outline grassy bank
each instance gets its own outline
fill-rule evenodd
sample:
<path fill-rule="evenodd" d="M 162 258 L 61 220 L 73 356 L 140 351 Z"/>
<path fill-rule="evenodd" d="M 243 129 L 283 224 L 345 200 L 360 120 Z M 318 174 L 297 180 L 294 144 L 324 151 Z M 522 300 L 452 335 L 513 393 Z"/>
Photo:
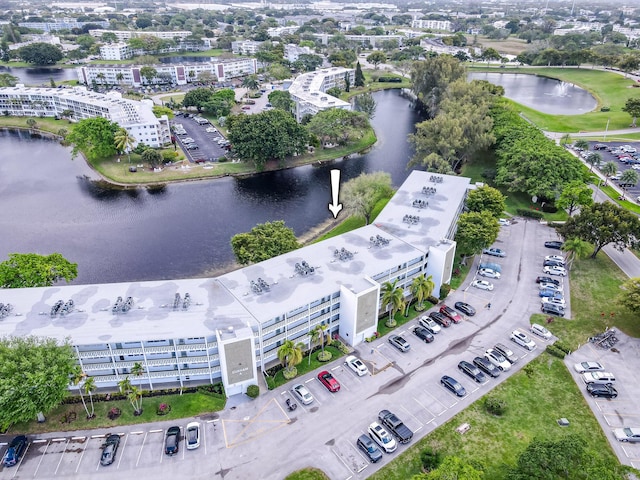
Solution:
<path fill-rule="evenodd" d="M 491 394 L 507 401 L 507 413 L 500 417 L 488 414 L 481 399 L 408 449 L 405 453 L 370 477 L 373 480 L 405 480 L 421 472 L 420 453 L 428 446 L 436 449 L 446 456 L 457 456 L 470 463 L 476 462 L 485 466 L 485 479 L 502 479 L 507 466 L 515 464 L 518 456 L 534 438 L 553 439 L 567 433 L 556 424 L 558 418 L 565 417 L 571 420 L 571 433 L 582 436 L 590 449 L 599 453 L 602 462 L 614 465 L 618 463 L 605 436 L 578 388 L 561 360 L 545 354 L 531 362 L 527 370 L 522 370 L 493 390 Z M 461 435 L 454 430 L 463 423 L 468 423 L 472 426 L 466 434 Z"/>
<path fill-rule="evenodd" d="M 598 104 L 595 110 L 581 115 L 559 115 L 545 114 L 519 104 L 516 107 L 531 121 L 544 130 L 558 132 L 604 131 L 609 120 L 609 130 L 628 128 L 632 118 L 621 110 L 628 98 L 638 96 L 638 91 L 634 88 L 630 88 L 636 83 L 620 74 L 588 68 L 534 67 L 511 67 L 498 69 L 477 65 L 468 67 L 469 72 L 482 71 L 488 71 L 496 73 L 513 73 L 534 74 L 557 79 L 577 85 L 589 91 L 596 99 Z M 606 112 L 599 111 L 602 106 L 610 107 L 610 111 Z"/>

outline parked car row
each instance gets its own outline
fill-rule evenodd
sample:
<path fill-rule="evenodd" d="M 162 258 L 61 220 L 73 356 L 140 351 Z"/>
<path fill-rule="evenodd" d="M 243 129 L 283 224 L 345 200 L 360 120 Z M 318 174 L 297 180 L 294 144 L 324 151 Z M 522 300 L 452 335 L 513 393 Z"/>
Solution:
<path fill-rule="evenodd" d="M 397 450 L 398 443 L 406 444 L 410 442 L 413 436 L 413 432 L 393 413 L 388 410 L 381 410 L 378 415 L 378 420 L 370 424 L 368 428 L 368 436 L 363 434 L 357 440 L 357 445 L 374 464 L 382 458 L 382 452 L 388 453 L 392 453 Z"/>
<path fill-rule="evenodd" d="M 543 272 L 545 275 L 536 277 L 536 283 L 538 286 L 538 294 L 541 299 L 541 311 L 546 314 L 556 315 L 562 317 L 565 313 L 566 302 L 564 296 L 563 281 L 553 278 L 555 276 L 564 277 L 567 273 L 565 266 L 566 262 L 564 256 L 557 254 L 552 255 L 545 255 L 543 263 Z M 562 248 L 562 242 L 556 241 L 545 242 L 545 247 L 557 249 Z"/>

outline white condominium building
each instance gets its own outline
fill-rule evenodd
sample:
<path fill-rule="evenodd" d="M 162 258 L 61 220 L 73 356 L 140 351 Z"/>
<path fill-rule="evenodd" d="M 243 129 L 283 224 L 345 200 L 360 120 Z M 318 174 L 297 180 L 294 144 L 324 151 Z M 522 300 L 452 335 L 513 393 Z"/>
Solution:
<path fill-rule="evenodd" d="M 100 55 L 103 60 L 123 60 L 128 59 L 133 57 L 133 51 L 127 43 L 116 43 L 114 44 L 105 44 L 100 47 Z"/>
<path fill-rule="evenodd" d="M 144 367 L 139 382 L 152 389 L 194 385 L 222 381 L 228 395 L 245 392 L 248 385 L 258 383 L 258 377 L 277 362 L 277 350 L 287 339 L 309 345 L 309 332 L 321 323 L 327 326 L 329 335 L 339 335 L 345 343 L 356 347 L 376 331 L 379 316 L 385 313 L 379 297 L 382 283 L 395 281 L 409 299 L 412 280 L 423 274 L 432 276 L 436 292 L 451 279 L 456 247 L 453 237 L 470 183 L 468 178 L 413 171 L 377 218 L 376 223 L 215 278 L 88 285 L 58 285 L 51 287 L 0 290 L 0 302 L 13 305 L 12 313 L 0 321 L 0 336 L 38 335 L 63 340 L 69 337 L 82 370 L 94 378 L 98 388 L 115 388 L 138 362 Z"/>
<path fill-rule="evenodd" d="M 451 32 L 453 29 L 451 22 L 447 20 L 428 20 L 416 19 L 412 21 L 411 28 L 417 28 L 435 30 Z"/>
<path fill-rule="evenodd" d="M 314 115 L 321 111 L 331 108 L 340 108 L 346 110 L 351 110 L 351 104 L 327 94 L 326 91 L 333 87 L 345 88 L 345 77 L 349 79 L 351 85 L 354 84 L 355 73 L 354 69 L 340 67 L 333 67 L 299 75 L 293 82 L 289 88 L 290 95 L 295 104 L 295 116 L 297 121 L 301 121 L 302 117 L 307 114 Z"/>
<path fill-rule="evenodd" d="M 190 31 L 150 31 L 142 30 L 138 31 L 120 30 L 111 30 L 95 29 L 93 30 L 88 30 L 90 35 L 97 38 L 101 38 L 104 33 L 111 33 L 115 35 L 118 42 L 125 42 L 132 38 L 148 35 L 167 40 L 168 39 L 177 39 L 181 40 L 194 34 Z"/>
<path fill-rule="evenodd" d="M 104 94 L 92 92 L 83 87 L 63 88 L 34 88 L 18 86 L 0 88 L 0 111 L 12 116 L 47 117 L 59 117 L 67 115 L 75 121 L 89 118 L 102 117 L 114 122 L 129 131 L 136 140 L 136 144 L 141 142 L 153 147 L 159 147 L 170 142 L 170 134 L 167 116 L 157 118 L 152 111 L 153 104 L 151 100 L 136 101 L 125 99 L 117 92 L 111 92 Z"/>
<path fill-rule="evenodd" d="M 235 41 L 231 42 L 232 53 L 242 55 L 255 55 L 258 51 L 263 42 L 246 40 L 242 41 Z"/>

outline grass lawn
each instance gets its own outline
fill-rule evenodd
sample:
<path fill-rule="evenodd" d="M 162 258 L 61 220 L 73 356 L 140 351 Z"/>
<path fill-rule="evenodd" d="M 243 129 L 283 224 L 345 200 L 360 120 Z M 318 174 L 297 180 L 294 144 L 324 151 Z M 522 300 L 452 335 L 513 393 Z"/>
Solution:
<path fill-rule="evenodd" d="M 421 472 L 420 452 L 427 446 L 437 449 L 445 456 L 458 456 L 466 462 L 478 462 L 485 465 L 485 479 L 501 479 L 507 465 L 514 465 L 518 456 L 534 438 L 554 439 L 567 434 L 580 434 L 594 452 L 598 452 L 604 462 L 613 465 L 618 464 L 606 438 L 570 374 L 561 360 L 544 353 L 530 364 L 531 376 L 522 370 L 493 390 L 490 394 L 506 400 L 508 412 L 500 418 L 486 413 L 482 398 L 408 449 L 405 453 L 370 477 L 373 480 L 405 480 Z M 572 424 L 566 430 L 558 426 L 556 420 L 562 417 L 568 418 Z M 461 435 L 454 430 L 463 423 L 468 423 L 472 426 L 466 434 Z"/>
<path fill-rule="evenodd" d="M 134 409 L 128 400 L 95 402 L 95 418 L 88 420 L 82 403 L 60 405 L 47 414 L 47 422 L 40 424 L 35 421 L 15 424 L 10 427 L 9 433 L 33 434 L 38 433 L 62 431 L 107 428 L 118 426 L 184 418 L 190 417 L 222 410 L 227 402 L 224 396 L 216 396 L 198 392 L 179 395 L 168 395 L 143 398 L 142 407 L 144 412 L 139 416 L 133 416 Z M 171 410 L 168 414 L 161 416 L 156 415 L 157 408 L 162 402 L 171 406 Z M 110 420 L 107 416 L 108 411 L 114 407 L 120 408 L 122 413 L 116 420 Z M 69 423 L 62 423 L 62 417 L 70 412 L 76 412 L 76 420 Z M 90 400 L 85 396 L 88 405 Z"/>
<path fill-rule="evenodd" d="M 279 370 L 274 377 L 267 377 L 267 384 L 270 390 L 277 388 L 289 382 L 294 382 L 298 379 L 306 374 L 319 368 L 327 364 L 327 362 L 320 362 L 317 357 L 321 350 L 319 349 L 312 353 L 310 363 L 308 355 L 304 356 L 301 363 L 296 366 L 297 372 L 297 376 L 290 380 L 284 379 L 283 370 Z M 325 346 L 325 351 L 331 352 L 332 356 L 329 361 L 332 362 L 344 355 L 340 350 L 332 346 Z"/>
<path fill-rule="evenodd" d="M 511 36 L 505 40 L 491 39 L 483 35 L 466 35 L 468 45 L 474 44 L 474 40 L 477 41 L 476 46 L 481 46 L 483 50 L 489 48 L 493 48 L 503 54 L 508 54 L 517 55 L 525 51 L 529 45 L 525 40 Z"/>
<path fill-rule="evenodd" d="M 360 216 L 349 216 L 337 226 L 316 240 L 317 242 L 331 238 L 356 229 L 366 225 L 365 218 Z M 390 200 L 390 198 L 379 200 L 374 209 L 371 216 L 373 224 L 377 216 Z"/>
<path fill-rule="evenodd" d="M 538 67 L 512 67 L 504 69 L 499 69 L 499 73 L 514 73 L 535 74 L 557 79 L 575 84 L 591 92 L 598 102 L 596 110 L 582 115 L 557 115 L 545 114 L 519 104 L 516 108 L 528 119 L 544 130 L 558 132 L 604 131 L 609 120 L 609 130 L 614 130 L 628 128 L 631 120 L 630 116 L 621 110 L 628 98 L 637 97 L 638 91 L 630 87 L 636 83 L 620 74 L 606 71 L 584 68 Z M 484 66 L 471 66 L 468 71 L 497 71 L 495 69 Z M 599 111 L 602 106 L 610 107 L 610 111 L 606 112 Z"/>
<path fill-rule="evenodd" d="M 294 472 L 286 476 L 284 480 L 330 480 L 326 474 L 320 470 L 315 468 L 305 468 L 305 469 Z"/>

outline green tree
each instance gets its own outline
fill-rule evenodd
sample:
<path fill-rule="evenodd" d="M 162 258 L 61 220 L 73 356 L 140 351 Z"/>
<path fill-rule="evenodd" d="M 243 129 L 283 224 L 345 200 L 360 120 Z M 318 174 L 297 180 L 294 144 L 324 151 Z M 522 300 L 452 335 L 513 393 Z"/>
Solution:
<path fill-rule="evenodd" d="M 319 138 L 323 146 L 328 143 L 345 145 L 353 141 L 358 140 L 364 136 L 371 128 L 369 122 L 364 113 L 332 108 L 320 112 L 313 116 L 306 126 L 307 130 L 312 134 Z"/>
<path fill-rule="evenodd" d="M 635 246 L 640 238 L 640 219 L 633 213 L 610 202 L 596 203 L 589 207 L 582 209 L 579 214 L 568 219 L 566 223 L 558 228 L 558 232 L 565 238 L 578 238 L 595 246 L 591 258 L 595 258 L 598 252 L 606 245 L 612 243 L 616 248 L 621 250 L 627 247 Z"/>
<path fill-rule="evenodd" d="M 278 359 L 286 366 L 283 373 L 286 379 L 294 378 L 297 374 L 296 366 L 301 363 L 303 355 L 302 354 L 302 348 L 305 346 L 301 343 L 296 344 L 290 340 L 285 340 L 278 350 Z"/>
<path fill-rule="evenodd" d="M 628 169 L 623 171 L 620 177 L 619 183 L 623 190 L 623 197 L 625 193 L 626 195 L 626 191 L 629 186 L 635 187 L 639 179 L 637 170 L 632 169 Z"/>
<path fill-rule="evenodd" d="M 234 150 L 241 159 L 252 162 L 258 171 L 263 170 L 267 160 L 278 160 L 282 165 L 288 156 L 305 151 L 309 137 L 307 132 L 290 114 L 278 109 L 275 109 L 252 115 L 240 115 L 227 118 L 228 137 L 233 145 Z"/>
<path fill-rule="evenodd" d="M 36 120 L 32 118 L 28 118 L 26 121 L 27 126 L 31 129 L 32 129 L 36 128 L 37 124 L 37 122 Z"/>
<path fill-rule="evenodd" d="M 429 57 L 422 61 L 414 62 L 411 73 L 412 89 L 422 104 L 426 106 L 429 112 L 433 115 L 436 113 L 440 100 L 449 84 L 457 80 L 465 78 L 466 73 L 464 67 L 459 60 L 449 55 L 439 55 L 435 57 Z"/>
<path fill-rule="evenodd" d="M 575 147 L 583 150 L 587 150 L 589 149 L 589 145 L 588 141 L 583 139 L 580 139 L 576 141 L 574 145 Z"/>
<path fill-rule="evenodd" d="M 345 209 L 351 214 L 364 217 L 367 226 L 371 221 L 371 217 L 377 203 L 383 199 L 390 198 L 393 194 L 390 174 L 383 172 L 375 172 L 369 174 L 363 173 L 345 183 L 341 189 L 341 200 L 344 204 Z"/>
<path fill-rule="evenodd" d="M 601 173 L 605 175 L 605 185 L 606 185 L 610 177 L 616 174 L 617 172 L 618 167 L 616 163 L 612 161 L 605 163 L 601 169 Z"/>
<path fill-rule="evenodd" d="M 562 250 L 567 252 L 566 264 L 568 269 L 572 269 L 571 268 L 573 264 L 576 259 L 584 258 L 589 252 L 591 248 L 590 244 L 584 241 L 577 238 L 570 238 L 563 243 Z"/>
<path fill-rule="evenodd" d="M 586 161 L 590 166 L 590 171 L 593 171 L 593 167 L 596 165 L 599 165 L 602 160 L 602 156 L 598 153 L 596 152 L 592 152 L 586 157 Z"/>
<path fill-rule="evenodd" d="M 76 360 L 73 349 L 69 342 L 59 343 L 54 338 L 42 338 L 33 336 L 23 337 L 4 337 L 0 339 L 0 425 L 4 430 L 11 424 L 34 420 L 41 412 L 46 412 L 59 405 L 68 393 L 69 381 L 76 368 Z"/>
<path fill-rule="evenodd" d="M 569 183 L 564 187 L 560 196 L 556 202 L 556 205 L 561 208 L 568 209 L 569 216 L 571 216 L 576 208 L 582 208 L 593 204 L 592 191 L 585 183 L 579 180 L 577 180 Z"/>
<path fill-rule="evenodd" d="M 80 367 L 76 365 L 76 367 L 71 375 L 71 382 L 74 386 L 78 387 L 78 392 L 80 395 L 82 403 L 87 415 L 86 414 L 87 419 L 91 418 L 91 414 L 84 398 L 83 389 L 84 384 L 80 385 L 87 377 L 86 373 L 82 371 Z"/>
<path fill-rule="evenodd" d="M 314 343 L 318 341 L 320 342 L 321 352 L 318 356 L 318 360 L 325 362 L 331 359 L 331 352 L 325 352 L 324 347 L 325 347 L 326 333 L 329 327 L 329 325 L 321 323 L 317 325 L 310 333 L 312 334 L 312 339 Z M 308 355 L 311 356 L 311 350 Z"/>
<path fill-rule="evenodd" d="M 135 362 L 132 368 L 131 369 L 131 373 L 134 377 L 135 378 L 139 379 L 144 375 L 145 371 L 144 366 L 139 362 Z"/>
<path fill-rule="evenodd" d="M 381 304 L 389 311 L 389 319 L 385 322 L 386 326 L 391 328 L 395 327 L 397 323 L 394 317 L 396 312 L 404 310 L 406 303 L 404 296 L 404 292 L 402 288 L 396 285 L 398 281 L 397 279 L 393 282 L 386 282 L 382 284 Z"/>
<path fill-rule="evenodd" d="M 152 148 L 146 148 L 141 155 L 141 159 L 144 163 L 148 163 L 151 167 L 155 167 L 159 165 L 162 161 L 162 157 L 161 153 L 156 150 Z"/>
<path fill-rule="evenodd" d="M 10 253 L 7 260 L 0 264 L 0 288 L 24 288 L 50 286 L 63 279 L 69 282 L 77 277 L 77 264 L 69 262 L 61 254 L 57 253 L 44 256 L 32 253 L 23 254 L 19 253 Z"/>
<path fill-rule="evenodd" d="M 375 115 L 377 104 L 374 99 L 372 94 L 368 92 L 360 94 L 355 97 L 355 106 L 357 110 L 366 114 L 368 119 L 372 119 Z"/>
<path fill-rule="evenodd" d="M 75 157 L 81 151 L 86 155 L 89 160 L 96 160 L 102 158 L 107 158 L 116 154 L 116 150 L 114 137 L 119 128 L 118 124 L 101 117 L 84 119 L 73 125 L 72 129 L 66 139 L 67 142 L 73 145 L 72 155 Z"/>
<path fill-rule="evenodd" d="M 146 65 L 140 68 L 140 75 L 145 79 L 147 84 L 151 84 L 158 74 L 157 70 L 150 66 Z"/>
<path fill-rule="evenodd" d="M 182 103 L 184 107 L 196 107 L 200 113 L 204 107 L 206 103 L 210 101 L 213 95 L 213 91 L 208 88 L 196 88 L 186 93 Z"/>
<path fill-rule="evenodd" d="M 417 299 L 417 303 L 416 310 L 420 311 L 424 310 L 424 299 L 430 296 L 435 288 L 435 284 L 431 275 L 427 277 L 423 274 L 422 274 L 412 280 L 411 288 L 411 292 L 413 296 Z"/>
<path fill-rule="evenodd" d="M 458 221 L 457 232 L 455 238 L 458 249 L 463 255 L 473 255 L 479 253 L 484 249 L 494 243 L 498 236 L 500 227 L 494 216 L 488 211 L 470 212 L 461 214 Z"/>
<path fill-rule="evenodd" d="M 375 51 L 367 56 L 366 58 L 367 62 L 368 62 L 374 65 L 374 69 L 378 70 L 378 65 L 385 62 L 387 59 L 387 55 L 380 51 Z"/>
<path fill-rule="evenodd" d="M 63 58 L 63 54 L 60 48 L 51 44 L 42 42 L 38 42 L 19 48 L 17 51 L 19 57 L 25 62 L 36 65 L 54 65 Z"/>
<path fill-rule="evenodd" d="M 129 379 L 129 375 L 122 380 L 118 384 L 120 392 L 126 396 L 128 401 L 129 401 L 134 409 L 134 415 L 139 416 L 142 412 L 142 394 L 141 390 L 137 387 L 131 384 L 131 382 Z"/>
<path fill-rule="evenodd" d="M 640 65 L 640 58 L 635 54 L 629 54 L 621 56 L 623 57 L 618 61 L 617 65 L 621 70 L 625 72 L 625 78 L 631 72 L 638 69 Z"/>
<path fill-rule="evenodd" d="M 623 292 L 621 296 L 621 300 L 622 304 L 628 308 L 632 312 L 636 313 L 640 312 L 640 280 L 639 276 L 634 278 L 631 278 L 624 283 L 621 288 L 622 288 Z"/>
<path fill-rule="evenodd" d="M 477 465 L 473 465 L 465 462 L 460 458 L 456 456 L 449 456 L 444 459 L 437 468 L 427 473 L 420 474 L 413 477 L 413 480 L 484 480 L 485 476 L 483 470 L 479 469 Z"/>
<path fill-rule="evenodd" d="M 84 392 L 84 393 L 89 395 L 90 403 L 90 412 L 88 412 L 88 418 L 92 418 L 95 417 L 95 413 L 93 400 L 92 395 L 96 389 L 95 378 L 93 377 L 86 377 L 83 384 L 81 388 Z"/>
<path fill-rule="evenodd" d="M 259 87 L 259 83 L 258 79 L 256 75 L 248 75 L 243 78 L 242 83 L 242 87 L 246 88 L 253 91 L 253 90 L 257 90 Z"/>
<path fill-rule="evenodd" d="M 622 110 L 632 116 L 632 122 L 631 127 L 636 127 L 636 120 L 638 116 L 640 116 L 640 97 L 632 97 L 627 100 L 625 104 L 622 108 Z"/>
<path fill-rule="evenodd" d="M 268 101 L 272 104 L 273 108 L 279 109 L 289 113 L 292 113 L 295 103 L 292 99 L 290 93 L 287 91 L 275 90 L 270 92 L 268 96 Z"/>
<path fill-rule="evenodd" d="M 0 73 L 0 87 L 14 87 L 18 82 L 18 78 L 10 74 L 6 73 Z"/>
<path fill-rule="evenodd" d="M 356 64 L 355 73 L 354 83 L 355 87 L 364 87 L 365 83 L 365 79 L 359 60 Z"/>
<path fill-rule="evenodd" d="M 257 263 L 297 249 L 301 246 L 298 242 L 292 229 L 285 226 L 284 221 L 275 221 L 256 225 L 251 231 L 234 235 L 231 240 L 232 249 L 237 260 L 242 265 L 246 265 L 250 263 Z"/>
<path fill-rule="evenodd" d="M 505 203 L 506 197 L 498 190 L 485 184 L 484 186 L 471 190 L 467 196 L 466 205 L 469 211 L 476 212 L 489 211 L 492 216 L 497 218 L 501 216 L 505 209 Z"/>
<path fill-rule="evenodd" d="M 137 141 L 135 137 L 125 128 L 119 128 L 117 132 L 114 135 L 115 146 L 118 152 L 126 152 L 130 163 L 130 154 L 131 150 Z"/>
<path fill-rule="evenodd" d="M 103 42 L 108 43 L 116 43 L 117 41 L 117 37 L 115 33 L 111 32 L 106 32 L 102 34 L 101 39 Z"/>

